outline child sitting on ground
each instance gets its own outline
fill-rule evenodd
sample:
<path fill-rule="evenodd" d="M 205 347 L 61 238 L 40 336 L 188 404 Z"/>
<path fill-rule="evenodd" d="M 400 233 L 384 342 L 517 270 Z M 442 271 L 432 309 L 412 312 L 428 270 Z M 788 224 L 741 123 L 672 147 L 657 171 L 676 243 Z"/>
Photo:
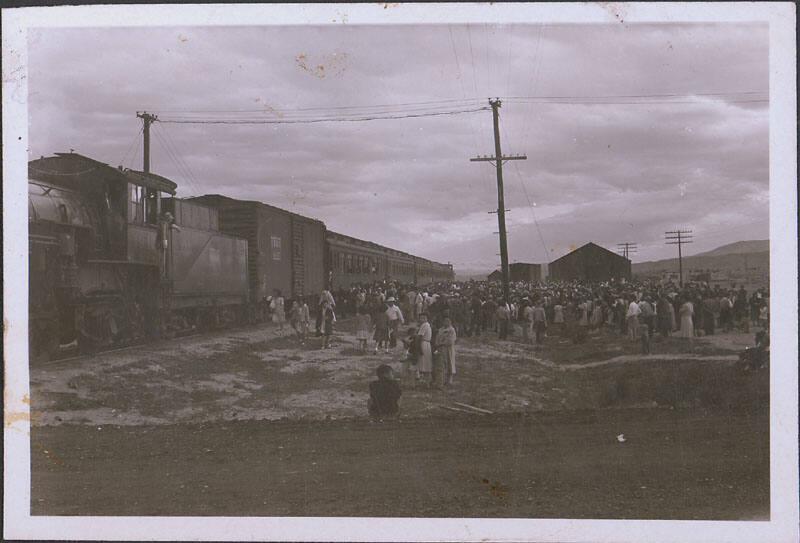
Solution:
<path fill-rule="evenodd" d="M 369 384 L 370 396 L 368 402 L 368 411 L 371 417 L 379 420 L 383 418 L 397 416 L 399 412 L 398 400 L 400 399 L 402 393 L 399 383 L 394 379 L 392 367 L 382 363 L 376 370 L 378 379 Z"/>

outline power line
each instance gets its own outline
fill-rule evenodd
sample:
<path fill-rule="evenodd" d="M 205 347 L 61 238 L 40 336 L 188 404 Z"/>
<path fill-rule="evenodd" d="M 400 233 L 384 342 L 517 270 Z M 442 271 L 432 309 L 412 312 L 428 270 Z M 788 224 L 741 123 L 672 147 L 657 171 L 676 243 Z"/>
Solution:
<path fill-rule="evenodd" d="M 623 94 L 617 95 L 594 95 L 570 96 L 560 95 L 538 96 L 516 96 L 506 97 L 505 100 L 522 99 L 553 99 L 564 98 L 587 99 L 601 99 L 606 98 L 613 99 L 636 98 L 661 98 L 676 97 L 680 98 L 694 96 L 726 96 L 741 95 L 768 94 L 768 91 L 732 91 L 728 92 L 702 93 L 667 93 L 633 94 L 627 95 Z"/>
<path fill-rule="evenodd" d="M 479 108 L 465 109 L 450 111 L 444 111 L 397 115 L 382 115 L 353 117 L 331 118 L 301 119 L 201 119 L 159 118 L 158 122 L 170 124 L 216 124 L 247 125 L 270 124 L 305 124 L 329 122 L 358 122 L 378 120 L 389 120 L 440 116 L 455 115 L 489 110 L 488 106 Z"/>
<path fill-rule="evenodd" d="M 181 176 L 185 178 L 186 184 L 192 187 L 192 183 L 190 178 L 186 170 L 185 170 L 177 157 L 170 148 L 166 141 L 162 136 L 159 131 L 154 131 L 154 133 L 160 142 L 167 155 L 173 163 Z"/>
<path fill-rule="evenodd" d="M 452 25 L 448 25 L 448 30 L 458 73 L 459 85 L 462 91 L 462 97 L 466 97 L 466 90 L 456 46 L 452 30 Z M 480 146 L 480 140 L 475 127 L 475 117 L 469 116 L 470 133 L 475 149 L 475 155 L 479 154 Z M 491 185 L 491 181 L 488 177 L 488 171 L 481 169 L 480 174 L 485 186 L 488 187 Z"/>
<path fill-rule="evenodd" d="M 174 158 L 177 165 L 183 168 L 185 177 L 191 188 L 196 194 L 200 195 L 199 183 L 189 165 L 182 156 L 170 134 L 165 127 L 161 127 L 156 133 L 163 132 L 164 139 L 162 141 L 170 153 Z"/>
<path fill-rule="evenodd" d="M 475 103 L 481 101 L 477 98 L 473 99 L 443 99 L 431 101 L 411 102 L 403 103 L 354 106 L 333 106 L 301 108 L 288 108 L 280 109 L 272 108 L 268 106 L 257 109 L 206 110 L 176 109 L 170 109 L 150 108 L 157 109 L 163 113 L 268 113 L 299 112 L 358 109 L 370 109 L 425 106 L 443 106 L 447 104 L 451 104 Z"/>
<path fill-rule="evenodd" d="M 527 190 L 526 185 L 522 176 L 517 161 L 513 162 L 513 163 L 517 178 L 523 190 L 523 192 L 527 201 L 530 212 L 545 254 L 545 262 L 550 258 L 550 252 L 545 241 L 535 213 L 535 208 Z M 507 140 L 509 139 L 504 126 L 502 126 L 504 136 Z"/>
<path fill-rule="evenodd" d="M 637 252 L 637 244 L 634 242 L 624 242 L 622 243 L 618 243 L 617 245 L 620 249 L 622 256 L 629 260 L 629 254 Z"/>
<path fill-rule="evenodd" d="M 692 230 L 680 230 L 665 232 L 665 243 L 668 244 L 678 245 L 679 267 L 679 283 L 682 288 L 683 286 L 682 259 L 682 245 L 685 244 L 692 243 Z"/>
<path fill-rule="evenodd" d="M 145 127 L 142 126 L 132 141 L 119 164 L 124 165 L 127 158 L 130 153 L 134 148 L 141 140 L 140 137 Z"/>

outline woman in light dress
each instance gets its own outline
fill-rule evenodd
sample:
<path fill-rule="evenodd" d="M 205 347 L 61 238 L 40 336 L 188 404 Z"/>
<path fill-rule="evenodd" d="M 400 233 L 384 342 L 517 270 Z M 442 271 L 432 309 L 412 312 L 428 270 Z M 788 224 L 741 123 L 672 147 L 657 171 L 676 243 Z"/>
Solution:
<path fill-rule="evenodd" d="M 443 377 L 442 382 L 447 385 L 453 384 L 453 379 L 456 372 L 456 359 L 455 346 L 457 335 L 449 317 L 445 317 L 442 322 L 442 326 L 437 333 L 436 341 L 438 354 L 441 358 L 441 362 L 443 366 Z"/>
<path fill-rule="evenodd" d="M 281 334 L 283 333 L 283 327 L 286 320 L 285 311 L 285 303 L 280 290 L 276 289 L 274 291 L 274 295 L 270 304 L 270 308 L 272 311 L 272 322 L 277 325 L 276 333 Z"/>
<path fill-rule="evenodd" d="M 596 329 L 601 327 L 603 323 L 603 310 L 601 304 L 599 300 L 595 300 L 593 306 L 591 318 L 590 323 L 592 329 Z"/>
<path fill-rule="evenodd" d="M 578 310 L 580 314 L 578 325 L 584 327 L 588 326 L 588 303 L 584 301 L 578 306 Z"/>
<path fill-rule="evenodd" d="M 678 333 L 678 337 L 687 338 L 692 338 L 694 335 L 694 327 L 693 323 L 694 309 L 692 302 L 687 299 L 681 305 L 679 309 L 680 324 L 680 328 Z"/>
<path fill-rule="evenodd" d="M 416 335 L 420 337 L 420 352 L 418 366 L 419 370 L 422 375 L 422 379 L 430 382 L 433 366 L 432 351 L 431 346 L 432 330 L 427 314 L 423 312 L 419 317 L 419 327 Z"/>

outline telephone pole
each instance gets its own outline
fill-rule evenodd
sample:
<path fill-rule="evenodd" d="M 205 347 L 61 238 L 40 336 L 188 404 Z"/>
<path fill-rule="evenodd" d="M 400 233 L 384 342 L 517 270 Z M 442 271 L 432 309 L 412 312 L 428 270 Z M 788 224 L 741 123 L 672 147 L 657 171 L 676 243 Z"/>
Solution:
<path fill-rule="evenodd" d="M 137 117 L 143 119 L 143 170 L 146 174 L 150 172 L 150 125 L 157 120 L 157 116 L 143 112 L 137 112 Z"/>
<path fill-rule="evenodd" d="M 495 156 L 481 156 L 469 159 L 473 162 L 491 162 L 495 164 L 497 180 L 498 202 L 497 210 L 500 242 L 501 270 L 502 274 L 504 298 L 506 303 L 510 303 L 509 280 L 509 270 L 506 227 L 505 222 L 504 192 L 503 185 L 502 166 L 505 161 L 512 160 L 527 160 L 526 155 L 503 156 L 501 150 L 499 124 L 499 109 L 502 103 L 498 98 L 489 100 L 493 115 L 493 120 L 495 151 Z"/>
<path fill-rule="evenodd" d="M 616 245 L 621 249 L 618 249 L 622 251 L 622 256 L 629 260 L 629 255 L 636 252 L 637 246 L 636 242 L 623 242 Z"/>
<path fill-rule="evenodd" d="M 676 231 L 671 231 L 665 232 L 665 244 L 671 244 L 678 245 L 679 265 L 679 283 L 680 287 L 683 287 L 682 260 L 682 245 L 685 244 L 692 243 L 692 230 L 678 230 Z"/>

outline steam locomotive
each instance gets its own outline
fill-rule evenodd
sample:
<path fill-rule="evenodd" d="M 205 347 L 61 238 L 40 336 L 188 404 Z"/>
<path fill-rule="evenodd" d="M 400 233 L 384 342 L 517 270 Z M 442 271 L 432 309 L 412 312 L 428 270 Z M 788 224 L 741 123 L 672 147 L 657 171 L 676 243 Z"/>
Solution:
<path fill-rule="evenodd" d="M 326 288 L 348 288 L 353 284 L 385 279 L 421 284 L 453 278 L 452 267 L 327 230 L 322 222 L 258 202 L 238 200 L 215 194 L 185 199 L 176 197 L 177 183 L 156 174 L 117 168 L 73 152 L 29 161 L 29 340 L 31 360 L 52 358 L 67 344 L 86 352 L 177 333 L 240 322 L 254 322 L 264 317 L 262 301 L 276 289 L 289 298 L 313 297 Z"/>

